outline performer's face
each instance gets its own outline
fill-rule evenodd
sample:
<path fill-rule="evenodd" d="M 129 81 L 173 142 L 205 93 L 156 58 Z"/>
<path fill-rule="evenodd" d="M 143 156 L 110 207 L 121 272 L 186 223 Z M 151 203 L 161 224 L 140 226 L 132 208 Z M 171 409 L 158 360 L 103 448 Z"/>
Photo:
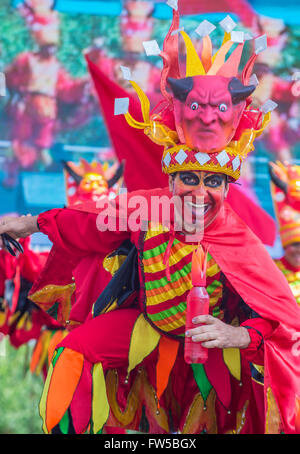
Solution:
<path fill-rule="evenodd" d="M 225 200 L 228 190 L 227 178 L 224 174 L 201 171 L 186 171 L 182 172 L 177 172 L 175 177 L 170 176 L 169 184 L 172 194 L 180 197 L 182 201 L 182 207 L 186 209 L 191 213 L 193 221 L 200 220 L 203 224 L 204 229 L 210 225 L 217 216 Z"/>
<path fill-rule="evenodd" d="M 300 266 L 300 242 L 295 242 L 297 243 L 293 243 L 285 247 L 285 257 L 289 264 L 295 268 L 299 268 Z"/>

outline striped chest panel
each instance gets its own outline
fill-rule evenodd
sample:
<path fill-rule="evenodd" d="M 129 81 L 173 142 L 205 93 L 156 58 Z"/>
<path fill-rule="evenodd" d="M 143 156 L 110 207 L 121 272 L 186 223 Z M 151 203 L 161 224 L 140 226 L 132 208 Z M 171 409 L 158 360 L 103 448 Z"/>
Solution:
<path fill-rule="evenodd" d="M 171 278 L 171 282 L 168 281 L 166 275 L 166 267 L 163 263 L 163 261 L 169 239 L 169 232 L 161 230 L 153 230 L 149 228 L 145 236 L 144 242 L 144 246 L 141 259 L 144 278 L 145 295 L 144 296 L 144 312 L 148 319 L 158 328 L 162 331 L 172 336 L 184 336 L 185 329 L 186 303 L 188 292 L 192 288 L 191 277 L 191 267 L 192 253 L 195 248 L 195 245 L 184 243 L 175 238 L 170 252 L 169 263 Z M 222 296 L 223 286 L 220 280 L 221 271 L 219 267 L 210 255 L 208 255 L 207 280 L 207 288 L 210 298 L 210 313 L 215 316 L 222 318 L 222 313 L 219 306 L 221 302 Z"/>
<path fill-rule="evenodd" d="M 275 259 L 275 263 L 285 276 L 288 282 L 292 292 L 295 298 L 297 303 L 300 305 L 300 272 L 297 272 L 287 269 L 280 259 L 276 260 Z"/>

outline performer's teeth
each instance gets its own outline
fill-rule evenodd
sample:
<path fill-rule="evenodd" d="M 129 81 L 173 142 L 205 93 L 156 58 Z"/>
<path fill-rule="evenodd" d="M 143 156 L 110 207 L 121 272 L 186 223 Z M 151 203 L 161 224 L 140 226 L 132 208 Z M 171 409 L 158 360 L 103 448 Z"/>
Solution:
<path fill-rule="evenodd" d="M 200 209 L 202 208 L 204 212 L 204 214 L 207 210 L 209 206 L 209 204 L 198 204 L 191 202 L 187 202 L 188 205 L 192 208 Z"/>

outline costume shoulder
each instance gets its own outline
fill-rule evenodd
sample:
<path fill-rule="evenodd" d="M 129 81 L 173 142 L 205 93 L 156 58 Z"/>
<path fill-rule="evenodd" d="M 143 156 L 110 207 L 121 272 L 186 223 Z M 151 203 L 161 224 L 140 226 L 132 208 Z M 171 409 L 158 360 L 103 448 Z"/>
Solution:
<path fill-rule="evenodd" d="M 249 306 L 262 317 L 300 330 L 300 309 L 297 304 L 285 277 L 279 269 L 262 243 L 249 228 L 227 204 L 225 204 L 223 213 L 208 232 L 205 232 L 203 242 L 205 246 L 209 247 L 210 252 L 236 291 Z"/>
<path fill-rule="evenodd" d="M 96 201 L 88 201 L 69 206 L 67 209 L 80 211 L 89 213 L 100 214 L 102 210 L 106 208 L 108 204 L 114 204 L 118 210 L 119 206 L 124 203 L 128 205 L 130 200 L 134 199 L 136 197 L 144 197 L 145 201 L 150 202 L 151 197 L 154 196 L 158 197 L 163 196 L 171 197 L 172 196 L 168 188 L 155 188 L 157 189 L 142 190 L 138 190 L 130 192 L 125 191 L 121 193 L 114 199 L 110 199 L 107 197 L 103 197 Z"/>

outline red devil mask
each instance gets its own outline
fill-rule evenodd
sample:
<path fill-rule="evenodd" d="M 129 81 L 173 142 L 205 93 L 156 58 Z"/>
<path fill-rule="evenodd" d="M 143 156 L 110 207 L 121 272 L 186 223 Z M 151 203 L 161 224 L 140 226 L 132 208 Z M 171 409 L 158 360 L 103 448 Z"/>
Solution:
<path fill-rule="evenodd" d="M 219 76 L 200 76 L 202 75 L 178 79 L 168 78 L 168 83 L 172 90 L 176 129 L 181 143 L 185 143 L 188 147 L 203 152 L 210 153 L 222 150 L 230 142 L 234 135 L 237 128 L 246 105 L 246 100 L 255 89 L 255 85 L 245 86 L 235 77 L 230 78 Z"/>

